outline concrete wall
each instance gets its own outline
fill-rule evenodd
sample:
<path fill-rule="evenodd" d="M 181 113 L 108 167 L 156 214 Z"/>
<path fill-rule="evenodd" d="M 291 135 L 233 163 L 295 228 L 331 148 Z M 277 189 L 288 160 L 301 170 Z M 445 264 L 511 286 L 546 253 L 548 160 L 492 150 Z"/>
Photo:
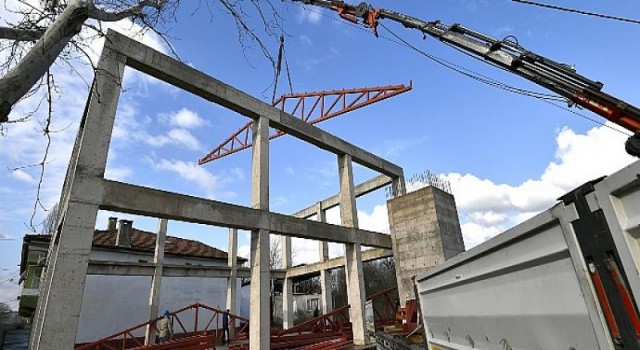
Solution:
<path fill-rule="evenodd" d="M 149 312 L 148 301 L 151 285 L 151 276 L 87 276 L 85 287 L 78 331 L 76 335 L 76 343 L 96 340 L 123 330 L 127 328 L 147 321 Z M 159 306 L 160 314 L 166 310 L 175 310 L 198 302 L 216 308 L 225 309 L 227 280 L 218 278 L 170 277 L 163 277 L 162 282 L 161 296 Z M 91 259 L 114 261 L 138 261 L 138 258 L 144 258 L 144 254 L 132 253 L 125 254 L 105 251 L 91 251 Z M 239 293 L 237 310 L 241 316 L 248 317 L 249 300 L 247 287 L 241 289 L 239 280 L 237 289 Z M 206 263 L 200 260 L 173 257 L 165 260 L 165 264 L 181 264 L 190 263 L 194 265 Z M 179 318 L 187 329 L 193 328 L 193 315 L 188 313 Z M 201 327 L 205 325 L 209 317 L 199 316 L 199 322 Z M 227 265 L 223 262 L 210 262 L 206 264 Z M 144 330 L 133 335 L 144 337 Z"/>
<path fill-rule="evenodd" d="M 402 196 L 391 199 L 387 203 L 398 284 L 400 301 L 404 304 L 406 300 L 415 298 L 412 277 L 424 272 L 428 268 L 438 265 L 464 251 L 464 245 L 455 204 L 455 200 L 453 196 L 439 189 L 430 186 Z"/>

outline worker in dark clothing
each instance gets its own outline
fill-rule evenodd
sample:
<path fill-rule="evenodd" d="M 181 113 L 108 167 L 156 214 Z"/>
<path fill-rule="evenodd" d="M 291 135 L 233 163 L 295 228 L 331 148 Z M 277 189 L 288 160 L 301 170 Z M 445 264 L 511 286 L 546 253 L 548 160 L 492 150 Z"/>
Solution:
<path fill-rule="evenodd" d="M 226 344 L 227 343 L 231 342 L 230 341 L 229 320 L 229 309 L 226 309 L 222 316 L 222 320 L 223 332 Z"/>

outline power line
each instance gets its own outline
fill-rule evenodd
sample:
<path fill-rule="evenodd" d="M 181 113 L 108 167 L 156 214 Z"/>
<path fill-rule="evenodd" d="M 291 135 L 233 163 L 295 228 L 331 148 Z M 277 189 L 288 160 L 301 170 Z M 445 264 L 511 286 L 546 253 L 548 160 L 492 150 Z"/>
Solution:
<path fill-rule="evenodd" d="M 585 119 L 598 125 L 603 126 L 626 136 L 630 136 L 629 134 L 595 119 L 563 106 L 559 105 L 553 102 L 567 102 L 567 99 L 558 95 L 539 92 L 531 90 L 515 87 L 484 75 L 426 52 L 411 44 L 389 29 L 382 23 L 378 24 L 391 34 L 395 39 L 383 35 L 379 35 L 380 38 L 394 43 L 405 48 L 412 50 L 443 66 L 467 77 L 493 87 L 513 93 L 535 98 L 541 101 Z M 342 24 L 347 25 L 359 30 L 369 33 L 369 30 L 348 22 L 338 19 L 333 16 L 329 16 L 322 12 L 307 8 L 303 5 L 294 2 L 294 4 L 306 10 L 320 15 Z M 480 59 L 454 46 L 447 44 L 449 46 L 475 59 Z M 505 68 L 491 64 L 495 67 L 507 71 Z M 513 0 L 511 1 L 525 2 L 525 0 Z"/>
<path fill-rule="evenodd" d="M 640 24 L 640 20 L 626 18 L 596 13 L 579 10 L 552 5 L 544 4 L 531 1 L 521 0 L 513 0 L 511 1 L 516 2 L 546 8 L 563 11 L 585 15 L 597 17 L 607 19 L 614 20 L 636 24 Z"/>
<path fill-rule="evenodd" d="M 423 51 L 410 44 L 389 29 L 382 23 L 379 24 L 397 39 L 382 35 L 378 36 L 383 39 L 403 47 L 411 49 L 418 52 L 433 61 L 470 78 L 507 91 L 527 95 L 533 95 L 536 97 L 559 101 L 565 101 L 565 99 L 557 95 L 538 92 L 512 86 L 466 68 Z M 322 12 L 307 8 L 300 4 L 294 3 L 308 11 L 315 13 L 328 18 L 341 24 L 346 25 L 370 34 L 370 30 L 364 28 L 351 23 L 338 19 L 333 16 L 329 16 Z"/>
<path fill-rule="evenodd" d="M 554 103 L 560 101 L 565 101 L 567 100 L 559 96 L 540 93 L 511 86 L 490 78 L 487 79 L 479 73 L 474 73 L 480 76 L 480 78 L 460 71 L 459 69 L 461 69 L 473 72 L 463 67 L 458 66 L 452 63 L 429 54 L 409 43 L 400 37 L 382 24 L 380 24 L 382 27 L 405 44 L 405 46 L 438 63 L 444 66 L 480 82 L 514 93 L 535 98 L 541 101 L 549 104 L 555 107 L 569 112 L 601 126 L 603 126 L 626 136 L 631 136 L 630 134 L 590 117 L 570 109 Z M 464 53 L 464 51 L 458 50 Z M 495 66 L 498 68 L 504 68 Z"/>

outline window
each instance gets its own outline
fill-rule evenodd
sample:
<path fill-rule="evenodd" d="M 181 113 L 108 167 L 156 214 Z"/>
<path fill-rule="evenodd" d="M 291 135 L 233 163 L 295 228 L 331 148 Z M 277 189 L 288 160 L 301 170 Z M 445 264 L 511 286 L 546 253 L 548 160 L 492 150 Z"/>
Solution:
<path fill-rule="evenodd" d="M 317 309 L 319 300 L 318 298 L 313 298 L 315 299 L 307 299 L 307 311 L 311 311 L 311 312 Z"/>

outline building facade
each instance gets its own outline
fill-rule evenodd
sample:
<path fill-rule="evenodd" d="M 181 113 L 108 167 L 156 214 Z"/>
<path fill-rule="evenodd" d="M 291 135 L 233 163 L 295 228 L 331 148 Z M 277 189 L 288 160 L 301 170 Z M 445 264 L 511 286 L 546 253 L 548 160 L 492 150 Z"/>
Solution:
<path fill-rule="evenodd" d="M 152 276 L 136 276 L 88 275 L 86 279 L 76 343 L 83 343 L 99 339 L 138 324 L 148 321 L 149 311 L 148 303 L 152 280 Z M 103 262 L 152 263 L 156 241 L 156 234 L 135 229 L 131 221 L 122 220 L 117 224 L 117 218 L 110 218 L 107 230 L 95 230 L 89 261 Z M 227 278 L 178 277 L 162 277 L 159 310 L 175 310 L 195 303 L 199 303 L 221 309 L 226 308 Z M 39 289 L 51 236 L 47 235 L 26 235 L 23 242 L 21 262 L 22 288 L 19 310 L 21 316 L 32 318 L 37 304 Z M 198 241 L 166 236 L 164 265 L 227 266 L 228 262 L 227 253 Z M 241 289 L 238 281 L 237 313 L 248 317 L 249 305 L 247 288 Z M 238 265 L 244 263 L 246 259 L 238 258 Z"/>

